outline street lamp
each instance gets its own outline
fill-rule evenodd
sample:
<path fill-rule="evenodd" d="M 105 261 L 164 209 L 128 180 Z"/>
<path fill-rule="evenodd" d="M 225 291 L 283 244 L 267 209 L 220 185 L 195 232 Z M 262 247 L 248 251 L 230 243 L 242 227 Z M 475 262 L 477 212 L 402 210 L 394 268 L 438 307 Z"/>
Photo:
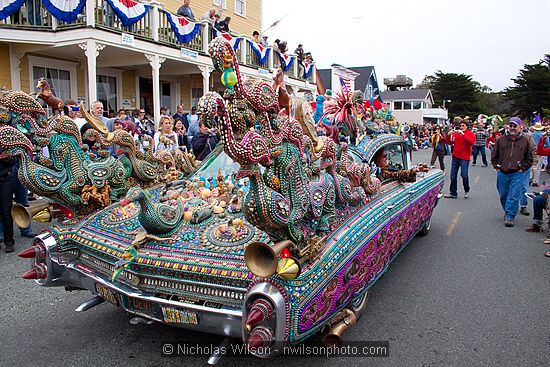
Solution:
<path fill-rule="evenodd" d="M 451 103 L 452 101 L 447 99 L 446 101 L 444 98 L 443 103 L 443 107 L 445 110 L 445 104 L 446 102 Z"/>

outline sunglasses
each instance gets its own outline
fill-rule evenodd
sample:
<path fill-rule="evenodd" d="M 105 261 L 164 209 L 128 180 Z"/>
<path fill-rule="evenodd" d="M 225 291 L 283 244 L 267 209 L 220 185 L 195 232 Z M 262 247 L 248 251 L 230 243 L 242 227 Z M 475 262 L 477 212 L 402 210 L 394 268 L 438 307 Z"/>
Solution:
<path fill-rule="evenodd" d="M 514 123 L 512 123 L 508 125 L 510 126 L 508 127 L 513 128 L 517 128 L 518 126 Z"/>

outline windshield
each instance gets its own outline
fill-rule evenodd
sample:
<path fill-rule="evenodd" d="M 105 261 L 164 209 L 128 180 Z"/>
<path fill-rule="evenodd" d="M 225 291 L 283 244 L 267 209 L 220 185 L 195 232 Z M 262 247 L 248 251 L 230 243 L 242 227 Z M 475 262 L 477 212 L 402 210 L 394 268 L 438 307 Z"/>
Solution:
<path fill-rule="evenodd" d="M 192 177 L 201 176 L 207 178 L 213 177 L 217 177 L 219 169 L 222 172 L 224 177 L 226 177 L 238 171 L 239 167 L 239 164 L 235 162 L 224 152 L 221 144 L 217 144 L 219 145 L 203 160 L 201 164 L 197 169 L 191 176 Z"/>

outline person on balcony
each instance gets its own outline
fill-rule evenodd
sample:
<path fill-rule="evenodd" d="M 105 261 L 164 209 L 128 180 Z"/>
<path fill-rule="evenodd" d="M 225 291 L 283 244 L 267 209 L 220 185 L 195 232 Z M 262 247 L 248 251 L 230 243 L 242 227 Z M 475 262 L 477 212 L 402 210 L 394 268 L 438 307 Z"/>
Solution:
<path fill-rule="evenodd" d="M 217 14 L 216 9 L 213 8 L 208 11 L 204 13 L 201 19 L 202 20 L 207 22 L 212 26 L 210 27 L 215 28 L 216 24 L 219 20 L 222 12 L 218 13 Z"/>
<path fill-rule="evenodd" d="M 295 50 L 294 53 L 297 55 L 298 61 L 302 61 L 303 60 L 305 55 L 304 54 L 303 44 L 299 44 Z"/>
<path fill-rule="evenodd" d="M 252 41 L 254 41 L 256 43 L 260 44 L 261 42 L 260 38 L 259 33 L 258 31 L 253 31 L 252 36 Z"/>
<path fill-rule="evenodd" d="M 230 33 L 230 29 L 229 26 L 231 19 L 231 17 L 227 16 L 221 21 L 216 24 L 216 29 L 221 32 L 226 33 Z"/>
<path fill-rule="evenodd" d="M 183 16 L 193 21 L 195 21 L 195 19 L 192 10 L 190 6 L 190 0 L 184 0 L 184 4 L 178 9 L 177 14 L 179 16 Z"/>
<path fill-rule="evenodd" d="M 263 47 L 267 47 L 269 46 L 268 41 L 267 42 L 268 37 L 267 35 L 263 35 L 261 41 L 260 40 L 260 45 Z"/>

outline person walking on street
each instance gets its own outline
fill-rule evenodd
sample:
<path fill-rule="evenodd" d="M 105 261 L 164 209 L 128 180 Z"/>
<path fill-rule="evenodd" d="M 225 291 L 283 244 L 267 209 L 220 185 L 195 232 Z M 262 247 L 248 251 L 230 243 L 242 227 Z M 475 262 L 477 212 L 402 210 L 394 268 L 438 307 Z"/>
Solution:
<path fill-rule="evenodd" d="M 501 205 L 505 213 L 504 217 L 505 227 L 513 227 L 514 220 L 518 212 L 518 206 L 521 193 L 526 172 L 531 166 L 533 162 L 533 150 L 529 140 L 522 134 L 523 123 L 521 119 L 517 117 L 512 117 L 509 122 L 507 132 L 497 139 L 491 157 L 491 163 L 497 171 L 497 188 L 500 198 Z"/>
<path fill-rule="evenodd" d="M 468 198 L 468 196 L 470 189 L 468 173 L 469 163 L 472 151 L 472 147 L 475 142 L 476 138 L 473 132 L 469 130 L 466 122 L 457 116 L 453 119 L 454 129 L 449 134 L 447 140 L 447 144 L 453 146 L 451 165 L 450 184 L 450 192 L 444 197 L 456 199 L 457 197 L 457 185 L 458 171 L 460 168 L 464 191 L 464 198 Z"/>
<path fill-rule="evenodd" d="M 535 187 L 539 186 L 540 175 L 544 161 L 544 156 L 539 155 L 538 151 L 534 158 L 533 166 L 531 172 L 531 178 L 530 180 L 531 186 Z M 537 146 L 543 135 L 544 126 L 539 121 L 533 127 L 533 132 L 531 135 L 533 138 L 536 147 Z"/>
<path fill-rule="evenodd" d="M 433 149 L 430 166 L 434 165 L 436 158 L 439 160 L 440 167 L 443 172 L 445 170 L 444 159 L 446 148 L 447 140 L 445 135 L 442 130 L 441 126 L 436 126 L 434 132 L 430 138 L 430 144 L 432 145 Z"/>
<path fill-rule="evenodd" d="M 476 166 L 477 158 L 479 152 L 482 159 L 483 167 L 488 167 L 485 148 L 488 135 L 487 131 L 481 123 L 474 132 L 475 134 L 476 140 L 473 146 L 473 159 L 472 166 Z"/>

